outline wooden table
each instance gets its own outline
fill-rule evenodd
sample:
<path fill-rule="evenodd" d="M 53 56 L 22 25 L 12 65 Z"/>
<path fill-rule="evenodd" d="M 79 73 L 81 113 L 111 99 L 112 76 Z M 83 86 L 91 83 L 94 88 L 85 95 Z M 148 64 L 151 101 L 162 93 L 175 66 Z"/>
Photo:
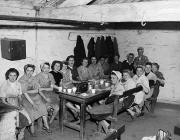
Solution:
<path fill-rule="evenodd" d="M 61 92 L 59 93 L 60 101 L 60 107 L 59 118 L 60 132 L 63 133 L 63 126 L 66 126 L 73 129 L 80 131 L 80 139 L 83 140 L 84 140 L 85 134 L 85 125 L 86 117 L 85 119 L 86 107 L 87 105 L 97 101 L 105 98 L 109 96 L 110 92 L 109 90 L 97 90 L 95 94 L 94 95 L 89 93 L 88 96 L 77 95 L 77 94 L 74 95 Z M 80 104 L 80 125 L 79 125 L 75 123 L 70 122 L 66 119 L 64 115 L 65 113 L 65 106 L 66 100 L 71 101 L 75 103 Z"/>

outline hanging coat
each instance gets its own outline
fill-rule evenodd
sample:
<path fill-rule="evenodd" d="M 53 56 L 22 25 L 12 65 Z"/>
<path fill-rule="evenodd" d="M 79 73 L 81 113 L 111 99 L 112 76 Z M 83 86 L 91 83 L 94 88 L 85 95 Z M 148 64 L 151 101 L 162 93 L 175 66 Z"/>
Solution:
<path fill-rule="evenodd" d="M 107 36 L 106 39 L 105 43 L 106 41 L 107 54 L 107 56 L 109 56 L 113 57 L 114 55 L 114 49 L 113 42 L 110 36 Z"/>
<path fill-rule="evenodd" d="M 97 37 L 97 39 L 95 45 L 95 55 L 97 59 L 101 56 L 101 41 L 100 37 Z"/>
<path fill-rule="evenodd" d="M 89 60 L 92 56 L 95 56 L 95 46 L 94 37 L 91 37 L 91 38 L 87 46 L 88 52 L 88 56 Z"/>
<path fill-rule="evenodd" d="M 106 50 L 105 55 L 106 57 L 107 55 L 109 59 L 109 63 L 112 63 L 114 59 L 114 49 L 113 42 L 110 36 L 107 36 L 105 41 L 106 45 L 105 52 Z"/>
<path fill-rule="evenodd" d="M 97 58 L 100 59 L 98 58 L 102 56 L 106 56 L 105 55 L 107 48 L 105 41 L 105 40 L 104 36 L 101 36 L 101 52 L 100 56 Z"/>
<path fill-rule="evenodd" d="M 118 45 L 116 37 L 115 36 L 113 41 L 114 51 L 114 57 L 116 55 L 117 56 L 121 56 L 119 54 Z"/>
<path fill-rule="evenodd" d="M 75 62 L 75 66 L 77 66 L 77 67 L 81 65 L 81 63 L 82 59 L 86 57 L 86 55 L 83 41 L 80 35 L 78 35 L 77 38 L 76 47 L 75 45 L 74 52 Z"/>

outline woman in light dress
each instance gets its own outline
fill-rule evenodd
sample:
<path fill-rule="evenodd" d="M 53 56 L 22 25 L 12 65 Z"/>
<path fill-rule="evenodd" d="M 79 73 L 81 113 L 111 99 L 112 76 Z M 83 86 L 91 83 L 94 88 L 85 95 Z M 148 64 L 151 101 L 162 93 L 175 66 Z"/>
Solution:
<path fill-rule="evenodd" d="M 55 81 L 53 76 L 50 72 L 49 74 L 50 68 L 50 64 L 47 62 L 45 62 L 40 65 L 41 71 L 40 73 L 35 76 L 36 79 L 40 87 L 39 89 L 39 93 L 41 93 L 43 97 L 44 96 L 46 97 L 44 98 L 47 102 L 46 101 L 46 106 L 48 110 L 52 110 L 53 113 L 49 122 L 51 124 L 56 116 L 59 110 L 59 97 L 57 93 L 53 91 L 55 90 L 53 89 L 58 89 L 58 86 L 55 85 Z"/>
<path fill-rule="evenodd" d="M 19 109 L 16 113 L 17 113 L 16 116 L 17 120 L 16 127 L 20 128 L 19 137 L 21 134 L 23 138 L 24 134 L 24 131 L 27 125 L 28 127 L 32 122 L 29 116 L 29 115 L 25 109 L 22 105 L 22 95 L 21 84 L 17 81 L 18 75 L 19 77 L 19 73 L 15 68 L 11 68 L 5 73 L 6 81 L 4 81 L 0 88 L 0 97 L 2 102 L 11 106 L 13 106 Z M 23 119 L 20 119 L 22 115 L 24 116 Z"/>
<path fill-rule="evenodd" d="M 44 124 L 46 128 L 47 132 L 49 132 L 49 126 L 47 122 L 47 109 L 45 104 L 48 99 L 44 98 L 40 92 L 39 91 L 40 86 L 39 85 L 36 79 L 33 75 L 35 68 L 35 66 L 31 64 L 28 64 L 24 66 L 24 74 L 19 80 L 19 81 L 21 85 L 23 94 L 24 94 L 22 102 L 23 105 L 27 111 L 31 119 L 31 120 L 33 124 L 35 120 L 42 117 Z M 34 126 L 32 123 L 32 128 L 31 130 L 33 135 L 34 133 Z"/>

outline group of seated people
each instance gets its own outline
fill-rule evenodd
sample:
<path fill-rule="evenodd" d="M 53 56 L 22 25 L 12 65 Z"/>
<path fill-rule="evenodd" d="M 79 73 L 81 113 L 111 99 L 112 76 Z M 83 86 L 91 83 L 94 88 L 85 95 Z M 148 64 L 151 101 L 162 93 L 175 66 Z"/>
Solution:
<path fill-rule="evenodd" d="M 138 55 L 134 60 L 134 53 L 127 54 L 127 60 L 120 62 L 119 60 L 119 56 L 114 56 L 114 60 L 113 63 L 109 64 L 108 57 L 101 57 L 98 62 L 96 56 L 90 57 L 90 65 L 88 58 L 82 59 L 82 65 L 77 68 L 74 65 L 74 57 L 75 56 L 71 55 L 67 57 L 66 61 L 53 61 L 52 65 L 46 61 L 40 65 L 41 72 L 34 76 L 35 66 L 31 64 L 24 65 L 24 75 L 18 79 L 19 73 L 15 68 L 11 68 L 5 73 L 6 81 L 0 86 L 0 97 L 2 102 L 8 104 L 18 107 L 21 112 L 26 116 L 29 124 L 32 135 L 34 134 L 34 121 L 40 118 L 42 118 L 44 124 L 42 127 L 44 131 L 48 133 L 52 133 L 49 126 L 52 122 L 56 116 L 59 110 L 59 97 L 56 91 L 60 85 L 64 88 L 70 88 L 74 86 L 74 85 L 83 81 L 92 80 L 97 80 L 106 78 L 110 78 L 112 86 L 110 87 L 111 92 L 109 96 L 116 95 L 122 95 L 124 91 L 134 88 L 138 86 L 142 86 L 143 90 L 138 92 L 134 94 L 133 103 L 138 104 L 135 106 L 127 108 L 127 110 L 132 117 L 140 115 L 144 104 L 145 99 L 151 97 L 151 91 L 149 85 L 149 80 L 159 81 L 160 84 L 164 85 L 164 78 L 161 72 L 159 72 L 159 65 L 156 63 L 150 63 L 147 57 L 143 55 L 144 50 L 141 46 L 138 50 Z M 101 102 L 101 105 L 92 107 L 87 111 L 91 114 L 95 114 L 97 112 L 109 112 L 113 118 L 113 111 L 114 106 L 111 104 L 106 105 Z M 79 106 L 67 101 L 66 105 L 74 113 L 76 118 L 79 111 Z M 104 120 L 99 120 L 103 127 L 106 132 L 110 131 L 108 122 Z M 123 101 L 119 98 L 117 106 L 121 106 Z M 51 116 L 49 119 L 48 114 L 51 111 Z M 50 68 L 52 69 L 50 72 Z M 24 130 L 25 128 L 21 129 Z"/>

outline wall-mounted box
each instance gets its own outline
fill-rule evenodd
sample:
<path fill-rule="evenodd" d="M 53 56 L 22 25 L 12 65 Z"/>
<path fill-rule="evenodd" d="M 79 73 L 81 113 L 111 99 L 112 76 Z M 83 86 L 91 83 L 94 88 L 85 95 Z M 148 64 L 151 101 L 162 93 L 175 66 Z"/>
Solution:
<path fill-rule="evenodd" d="M 10 60 L 18 60 L 25 59 L 26 57 L 26 42 L 25 40 L 15 39 L 14 39 L 5 38 L 1 39 L 1 48 L 2 58 L 4 58 Z"/>

